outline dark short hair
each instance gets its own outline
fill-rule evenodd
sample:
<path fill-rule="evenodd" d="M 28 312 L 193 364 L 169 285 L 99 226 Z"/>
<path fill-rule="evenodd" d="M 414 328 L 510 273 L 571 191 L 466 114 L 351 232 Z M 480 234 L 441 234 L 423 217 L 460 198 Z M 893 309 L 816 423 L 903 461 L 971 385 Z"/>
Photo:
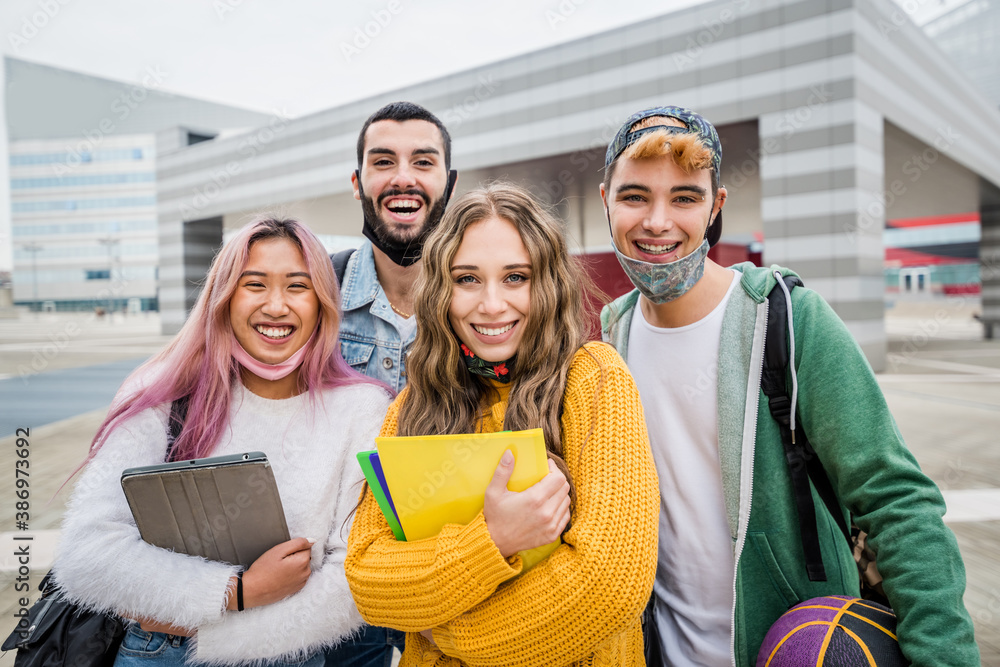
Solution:
<path fill-rule="evenodd" d="M 361 168 L 363 161 L 366 133 L 370 125 L 376 122 L 387 120 L 400 122 L 412 120 L 420 120 L 430 122 L 438 128 L 444 145 L 445 168 L 450 171 L 451 165 L 451 137 L 443 123 L 433 113 L 421 106 L 407 101 L 400 101 L 385 105 L 368 117 L 361 130 L 357 142 L 357 150 L 358 168 Z"/>

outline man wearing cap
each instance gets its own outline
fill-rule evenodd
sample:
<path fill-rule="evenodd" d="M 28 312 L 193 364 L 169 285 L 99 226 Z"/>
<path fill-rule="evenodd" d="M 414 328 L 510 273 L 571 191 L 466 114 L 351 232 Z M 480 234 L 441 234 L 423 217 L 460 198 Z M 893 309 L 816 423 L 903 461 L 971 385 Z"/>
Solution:
<path fill-rule="evenodd" d="M 651 605 L 651 649 L 668 665 L 753 665 L 767 629 L 790 605 L 827 594 L 859 595 L 858 572 L 849 547 L 831 514 L 818 502 L 815 516 L 826 581 L 810 580 L 781 433 L 760 388 L 768 295 L 788 269 L 756 267 L 748 262 L 727 269 L 706 258 L 710 247 L 720 239 L 726 189 L 720 185 L 721 145 L 715 128 L 698 114 L 676 106 L 642 110 L 627 120 L 608 149 L 601 192 L 616 254 L 636 289 L 608 305 L 601 314 L 603 335 L 624 356 L 639 386 L 661 489 L 659 565 Z M 979 665 L 971 620 L 963 605 L 964 569 L 954 536 L 941 522 L 945 507 L 940 491 L 921 471 L 900 436 L 869 365 L 843 323 L 819 295 L 801 286 L 789 292 L 788 329 L 794 333 L 795 388 L 792 408 L 831 481 L 843 513 L 849 510 L 877 553 L 885 591 L 897 615 L 899 644 L 913 665 Z"/>
<path fill-rule="evenodd" d="M 354 369 L 386 383 L 398 393 L 406 384 L 405 357 L 416 336 L 416 322 L 413 313 L 412 287 L 419 273 L 423 241 L 440 220 L 458 177 L 450 167 L 451 137 L 442 122 L 424 107 L 408 102 L 394 102 L 379 109 L 368 118 L 360 131 L 357 143 L 358 167 L 351 176 L 355 198 L 361 202 L 363 214 L 363 235 L 369 240 L 357 249 L 331 257 L 341 279 L 341 305 L 343 313 L 339 334 L 343 357 Z M 326 663 L 329 667 L 390 667 L 394 647 L 403 650 L 405 634 L 397 630 L 367 626 L 359 637 L 327 652 Z"/>

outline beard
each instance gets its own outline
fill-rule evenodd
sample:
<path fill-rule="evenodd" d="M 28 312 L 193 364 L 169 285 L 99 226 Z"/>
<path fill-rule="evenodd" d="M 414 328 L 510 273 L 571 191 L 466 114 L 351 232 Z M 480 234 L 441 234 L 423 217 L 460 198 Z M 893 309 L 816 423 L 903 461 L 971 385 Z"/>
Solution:
<path fill-rule="evenodd" d="M 444 195 L 432 202 L 426 192 L 418 188 L 414 188 L 404 191 L 397 189 L 390 189 L 383 192 L 378 196 L 379 204 L 387 198 L 394 196 L 405 195 L 419 196 L 423 201 L 426 215 L 421 226 L 399 227 L 388 222 L 377 214 L 373 198 L 366 194 L 362 194 L 361 201 L 364 217 L 369 223 L 373 231 L 380 241 L 387 245 L 408 245 L 412 247 L 422 247 L 424 241 L 443 216 L 446 204 Z"/>

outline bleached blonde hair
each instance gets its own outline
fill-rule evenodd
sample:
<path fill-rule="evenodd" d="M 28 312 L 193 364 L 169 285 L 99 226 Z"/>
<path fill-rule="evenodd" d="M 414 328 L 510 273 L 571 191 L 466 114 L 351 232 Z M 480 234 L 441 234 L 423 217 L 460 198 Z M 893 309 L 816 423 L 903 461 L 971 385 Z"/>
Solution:
<path fill-rule="evenodd" d="M 665 130 L 655 130 L 644 135 L 622 151 L 621 155 L 607 167 L 604 182 L 610 184 L 614 169 L 620 159 L 625 158 L 634 160 L 652 158 L 669 157 L 683 170 L 688 174 L 700 169 L 712 169 L 712 152 L 695 133 L 672 134 Z M 641 120 L 629 129 L 634 131 L 663 124 L 672 119 L 662 116 L 652 116 Z M 716 191 L 714 174 L 712 174 L 713 199 Z"/>

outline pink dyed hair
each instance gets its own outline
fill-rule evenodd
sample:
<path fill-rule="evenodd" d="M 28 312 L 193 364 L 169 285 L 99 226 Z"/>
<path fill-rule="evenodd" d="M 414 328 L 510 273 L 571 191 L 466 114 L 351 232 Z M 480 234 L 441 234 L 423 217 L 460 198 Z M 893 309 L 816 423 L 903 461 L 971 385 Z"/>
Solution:
<path fill-rule="evenodd" d="M 340 318 L 338 285 L 330 260 L 322 244 L 310 230 L 300 221 L 263 216 L 247 224 L 216 254 L 197 303 L 181 330 L 167 347 L 132 373 L 122 386 L 143 385 L 140 389 L 130 392 L 120 391 L 92 443 L 88 460 L 97 452 L 114 430 L 127 420 L 145 410 L 187 396 L 190 400 L 184 427 L 173 449 L 173 460 L 185 460 L 209 456 L 228 425 L 231 397 L 231 384 L 238 376 L 239 366 L 230 353 L 233 337 L 229 314 L 229 303 L 248 260 L 250 248 L 257 241 L 276 238 L 291 240 L 301 250 L 319 301 L 319 315 L 316 334 L 311 341 L 299 375 L 299 388 L 314 398 L 316 390 L 361 383 L 371 383 L 391 391 L 383 384 L 352 369 L 341 356 L 338 334 Z"/>

